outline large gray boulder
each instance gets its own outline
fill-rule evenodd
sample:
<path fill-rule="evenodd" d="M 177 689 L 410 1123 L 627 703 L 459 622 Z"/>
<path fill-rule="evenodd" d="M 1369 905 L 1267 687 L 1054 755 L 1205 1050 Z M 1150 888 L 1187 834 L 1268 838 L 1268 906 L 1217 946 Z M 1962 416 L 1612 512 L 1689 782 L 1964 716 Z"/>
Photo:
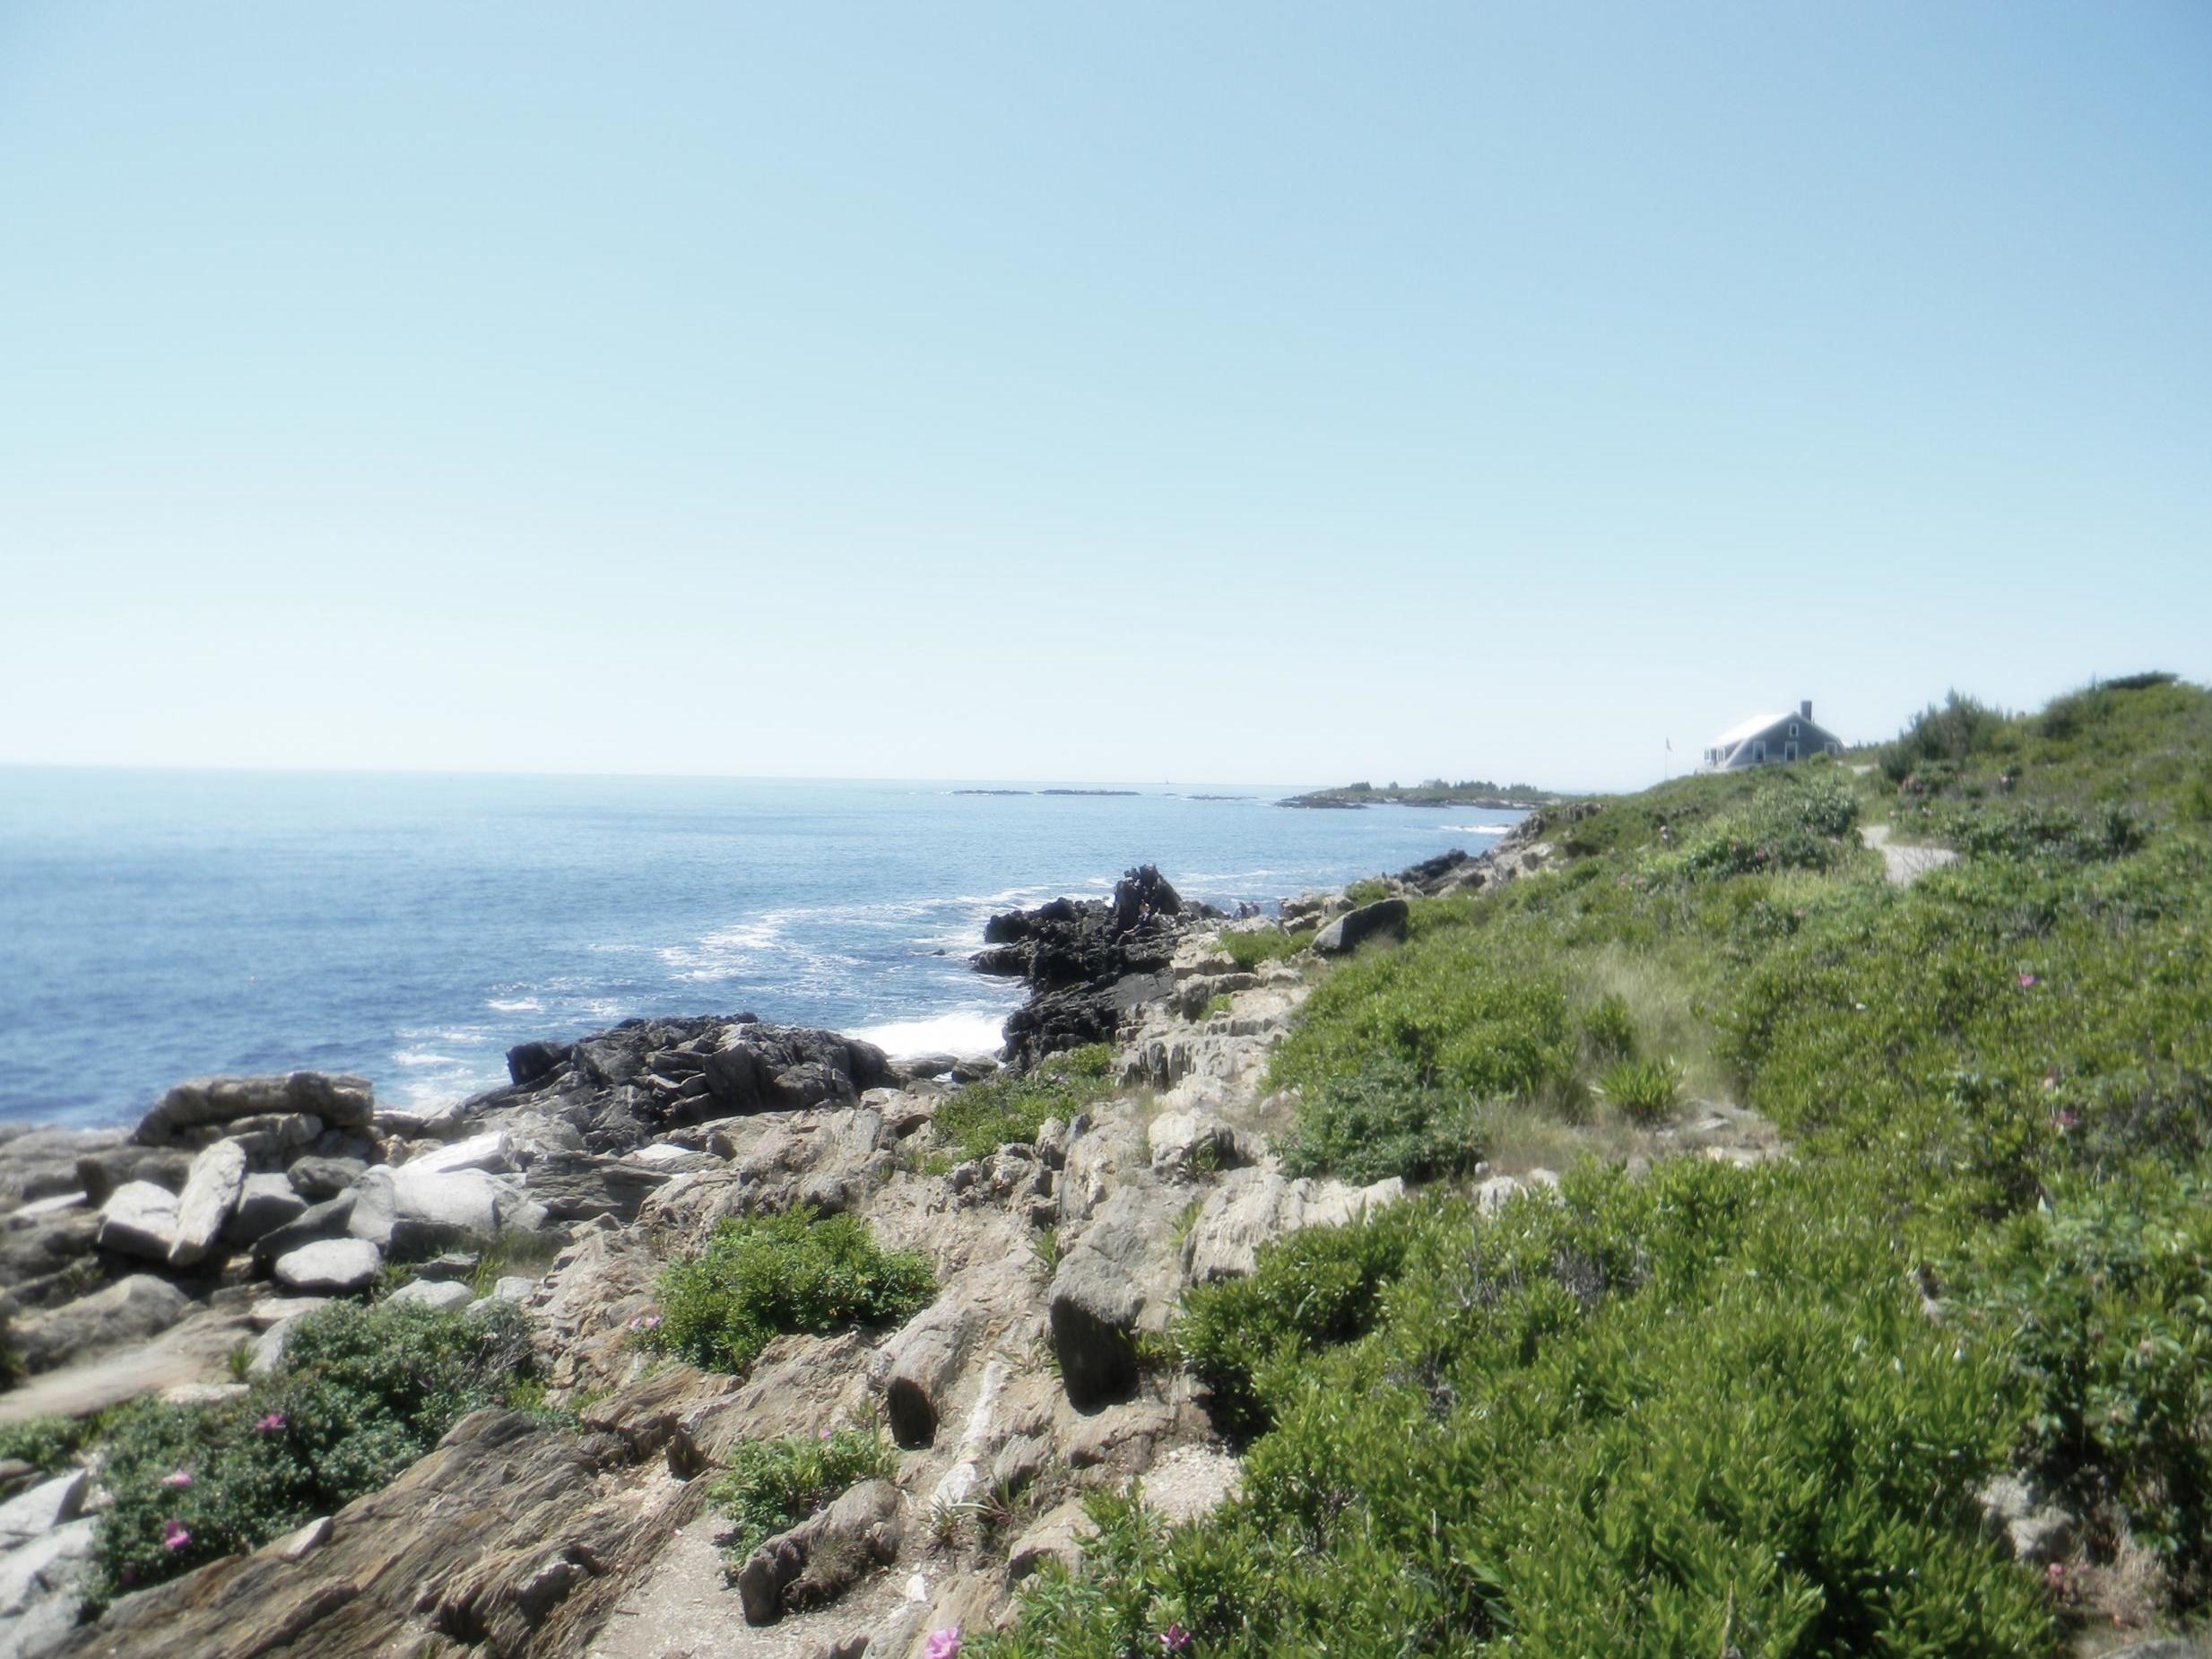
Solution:
<path fill-rule="evenodd" d="M 146 1181 L 174 1193 L 180 1191 L 188 1176 L 192 1158 L 182 1150 L 126 1143 L 81 1156 L 75 1163 L 76 1180 L 94 1206 L 103 1205 L 119 1187 L 133 1181 Z"/>
<path fill-rule="evenodd" d="M 469 1284 L 457 1281 L 440 1281 L 417 1279 L 394 1291 L 386 1300 L 394 1305 L 420 1305 L 439 1311 L 455 1311 L 465 1307 L 474 1299 L 474 1294 Z"/>
<path fill-rule="evenodd" d="M 489 1237 L 499 1230 L 503 1198 L 510 1210 L 518 1206 L 518 1194 L 481 1170 L 426 1171 L 411 1166 L 371 1168 L 355 1189 L 356 1203 L 348 1229 L 354 1238 L 367 1239 L 403 1255 L 426 1253 L 469 1239 Z"/>
<path fill-rule="evenodd" d="M 135 1274 L 56 1308 L 19 1318 L 12 1330 L 15 1345 L 27 1368 L 34 1371 L 52 1369 L 77 1357 L 144 1341 L 176 1324 L 191 1307 L 190 1299 L 167 1281 L 151 1274 Z"/>
<path fill-rule="evenodd" d="M 1366 942 L 1380 938 L 1401 942 L 1408 936 L 1409 906 L 1403 899 L 1391 898 L 1353 909 L 1328 925 L 1316 934 L 1310 948 L 1320 956 L 1349 954 Z"/>
<path fill-rule="evenodd" d="M 286 1167 L 285 1177 L 297 1193 L 310 1204 L 324 1203 L 348 1190 L 365 1174 L 367 1166 L 360 1159 L 309 1154 L 295 1160 Z"/>
<path fill-rule="evenodd" d="M 246 1151 L 236 1141 L 223 1140 L 200 1152 L 193 1160 L 186 1186 L 177 1203 L 176 1221 L 168 1259 L 170 1267 L 188 1267 L 199 1262 L 213 1247 L 239 1202 L 246 1180 L 247 1166 Z"/>
<path fill-rule="evenodd" d="M 348 1189 L 333 1199 L 309 1206 L 293 1220 L 277 1227 L 255 1242 L 252 1252 L 256 1268 L 267 1272 L 279 1257 L 314 1241 L 350 1236 L 350 1227 L 358 1201 L 355 1190 Z"/>
<path fill-rule="evenodd" d="M 400 1168 L 409 1174 L 424 1175 L 464 1171 L 507 1172 L 516 1168 L 513 1142 L 505 1131 L 492 1130 L 439 1147 L 412 1159 Z"/>
<path fill-rule="evenodd" d="M 133 1180 L 116 1189 L 102 1207 L 98 1242 L 100 1248 L 166 1264 L 176 1237 L 178 1215 L 178 1195 L 148 1181 Z"/>
<path fill-rule="evenodd" d="M 224 1240 L 236 1245 L 250 1245 L 304 1215 L 308 1206 L 287 1177 L 281 1174 L 255 1174 L 245 1177 L 238 1202 L 223 1230 Z"/>
<path fill-rule="evenodd" d="M 368 1289 L 382 1265 L 382 1253 L 374 1243 L 360 1238 L 327 1239 L 301 1246 L 276 1261 L 274 1272 L 278 1281 L 296 1292 L 331 1295 L 349 1294 Z"/>

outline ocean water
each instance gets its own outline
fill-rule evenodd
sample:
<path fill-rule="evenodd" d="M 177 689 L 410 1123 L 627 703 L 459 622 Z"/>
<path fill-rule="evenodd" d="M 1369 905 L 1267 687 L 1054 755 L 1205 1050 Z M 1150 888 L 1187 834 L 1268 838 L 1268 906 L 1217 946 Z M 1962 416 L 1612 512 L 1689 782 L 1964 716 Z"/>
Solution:
<path fill-rule="evenodd" d="M 187 1076 L 306 1067 L 364 1073 L 387 1101 L 435 1102 L 505 1081 L 505 1048 L 529 1037 L 570 1038 L 630 1015 L 752 1012 L 768 1020 L 860 1032 L 897 1053 L 992 1048 L 1020 992 L 967 968 L 988 914 L 1063 893 L 1103 894 L 1127 865 L 1155 861 L 1186 896 L 1232 907 L 1393 870 L 1454 846 L 1485 847 L 1514 814 L 1380 806 L 1352 812 L 1279 809 L 1283 788 L 1153 788 L 1125 795 L 963 794 L 956 785 L 591 777 L 0 769 L 0 1120 L 107 1124 L 133 1120 L 169 1085 Z"/>

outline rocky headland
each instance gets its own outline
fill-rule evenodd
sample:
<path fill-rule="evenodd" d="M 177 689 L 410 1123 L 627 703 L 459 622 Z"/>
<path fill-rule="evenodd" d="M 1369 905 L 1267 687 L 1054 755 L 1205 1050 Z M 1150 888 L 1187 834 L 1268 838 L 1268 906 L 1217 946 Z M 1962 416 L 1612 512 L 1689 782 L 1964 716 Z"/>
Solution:
<path fill-rule="evenodd" d="M 1132 869 L 1108 899 L 1063 900 L 992 918 L 975 967 L 1028 986 L 1001 1055 L 893 1056 L 863 1041 L 738 1015 L 629 1021 L 575 1041 L 516 1045 L 507 1086 L 430 1112 L 381 1106 L 363 1080 L 310 1073 L 180 1083 L 128 1131 L 13 1130 L 0 1140 L 0 1284 L 23 1381 L 0 1396 L 0 1426 L 145 1397 L 218 1401 L 279 1367 L 294 1322 L 331 1299 L 387 1295 L 453 1309 L 519 1307 L 552 1412 L 475 1411 L 394 1482 L 285 1537 L 115 1601 L 95 1622 L 80 1623 L 81 1581 L 106 1498 L 99 1450 L 58 1473 L 0 1462 L 0 1655 L 592 1655 L 612 1659 L 766 1654 L 919 1655 L 932 1631 L 992 1625 L 1040 1559 L 1080 1557 L 1085 1493 L 1142 1480 L 1147 1500 L 1172 1517 L 1201 1513 L 1236 1488 L 1239 1464 L 1189 1377 L 1156 1363 L 1157 1342 L 1185 1286 L 1247 1273 L 1268 1239 L 1397 1202 L 1401 1186 L 1286 1177 L 1270 1148 L 1288 1108 L 1260 1086 L 1321 957 L 1405 931 L 1407 898 L 1470 890 L 1540 868 L 1550 850 L 1535 814 L 1485 854 L 1451 853 L 1402 873 L 1374 903 L 1308 894 L 1271 916 L 1233 920 L 1185 902 L 1155 868 Z M 641 1346 L 665 1264 L 699 1251 L 724 1220 L 795 1211 L 860 1217 L 880 1244 L 927 1258 L 937 1295 L 901 1327 L 776 1335 L 742 1376 L 698 1369 Z M 880 1424 L 897 1448 L 895 1465 L 724 1568 L 704 1493 L 742 1444 Z M 979 1079 L 1103 1043 L 1113 1075 L 1098 1099 L 982 1157 L 952 1161 L 933 1122 Z M 1289 929 L 1311 949 L 1245 968 L 1223 934 Z"/>

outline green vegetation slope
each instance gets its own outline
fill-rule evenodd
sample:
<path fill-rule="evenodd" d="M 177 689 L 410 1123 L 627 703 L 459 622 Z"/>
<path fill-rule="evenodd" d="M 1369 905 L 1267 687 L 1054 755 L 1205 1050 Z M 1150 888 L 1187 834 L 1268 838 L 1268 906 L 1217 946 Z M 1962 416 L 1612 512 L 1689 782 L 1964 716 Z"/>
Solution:
<path fill-rule="evenodd" d="M 2212 1586 L 2212 695 L 2149 675 L 2009 719 L 1961 698 L 1930 709 L 1863 772 L 1823 760 L 1762 774 L 1691 778 L 1561 815 L 1558 868 L 1477 897 L 1417 904 L 1410 942 L 1332 969 L 1276 1067 L 1304 1101 L 1288 1151 L 1298 1167 L 1432 1178 L 1424 1198 L 1354 1227 L 1298 1235 L 1265 1252 L 1253 1278 L 1189 1294 L 1177 1340 L 1225 1426 L 1250 1441 L 1241 1496 L 1202 1523 L 1168 1530 L 1139 1504 L 1107 1504 L 1086 1568 L 1039 1575 L 1013 1632 L 982 1645 L 1011 1655 L 1238 1654 L 2057 1654 L 2077 1630 L 2192 1618 Z M 1599 1128 L 1615 1112 L 1662 1116 L 1677 1094 L 1740 1101 L 1782 1126 L 1791 1156 L 1747 1168 L 1682 1158 L 1635 1177 L 1594 1160 L 1486 1213 L 1459 1172 L 1538 1127 Z M 2017 1562 L 1978 1494 L 2010 1473 L 2077 1521 L 2056 1561 Z M 1855 832 L 1868 822 L 1964 856 L 1906 888 L 1889 884 Z"/>

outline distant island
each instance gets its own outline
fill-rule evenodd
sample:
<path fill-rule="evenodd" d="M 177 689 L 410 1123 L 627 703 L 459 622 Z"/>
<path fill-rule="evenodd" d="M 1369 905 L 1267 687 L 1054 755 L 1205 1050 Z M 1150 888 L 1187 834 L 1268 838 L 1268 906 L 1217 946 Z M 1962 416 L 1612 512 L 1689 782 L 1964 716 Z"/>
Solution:
<path fill-rule="evenodd" d="M 1275 803 L 1279 806 L 1326 810 L 1356 810 L 1377 803 L 1436 808 L 1460 807 L 1496 811 L 1532 811 L 1561 801 L 1562 795 L 1522 783 L 1504 786 L 1487 780 L 1464 780 L 1455 784 L 1434 778 L 1410 787 L 1393 782 L 1381 788 L 1364 781 L 1287 797 Z"/>

